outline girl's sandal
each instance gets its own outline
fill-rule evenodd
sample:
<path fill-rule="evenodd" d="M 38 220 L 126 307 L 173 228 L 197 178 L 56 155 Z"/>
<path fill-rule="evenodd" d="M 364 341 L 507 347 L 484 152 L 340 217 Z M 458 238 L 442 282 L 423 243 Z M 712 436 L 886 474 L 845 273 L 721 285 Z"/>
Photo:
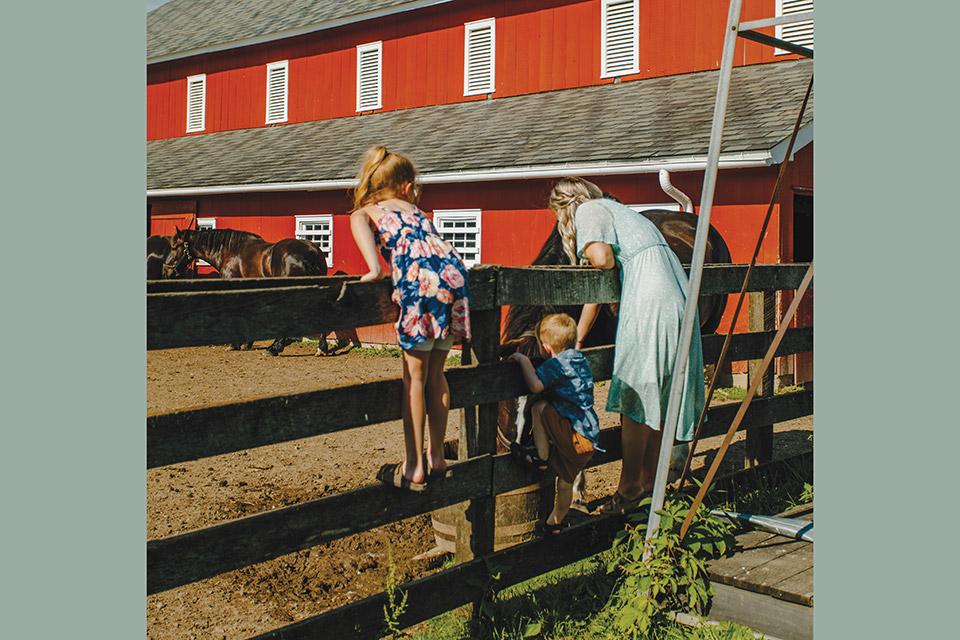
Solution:
<path fill-rule="evenodd" d="M 511 455 L 523 463 L 539 471 L 546 471 L 549 467 L 548 463 L 540 457 L 538 452 L 535 446 L 523 447 L 515 442 L 510 445 Z"/>
<path fill-rule="evenodd" d="M 429 462 L 429 457 L 424 453 L 424 466 L 427 470 L 427 480 L 430 481 L 440 480 L 447 477 L 448 468 L 441 470 L 434 469 Z"/>
<path fill-rule="evenodd" d="M 384 464 L 377 473 L 377 478 L 383 483 L 387 485 L 416 492 L 423 492 L 426 488 L 426 483 L 413 481 L 408 479 L 403 476 L 403 463 Z"/>

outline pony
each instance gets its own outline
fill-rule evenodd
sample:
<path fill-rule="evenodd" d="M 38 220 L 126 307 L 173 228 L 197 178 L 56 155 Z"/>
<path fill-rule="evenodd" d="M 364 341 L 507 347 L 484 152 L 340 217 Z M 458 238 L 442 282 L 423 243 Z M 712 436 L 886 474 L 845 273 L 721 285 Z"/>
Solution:
<path fill-rule="evenodd" d="M 173 269 L 168 272 L 164 271 L 164 263 L 172 248 L 170 236 L 152 235 L 147 237 L 147 280 L 157 280 L 163 278 L 181 277 L 185 275 L 186 269 L 186 264 L 180 265 L 177 269 Z"/>
<path fill-rule="evenodd" d="M 271 244 L 256 234 L 228 229 L 214 229 L 182 230 L 178 228 L 171 240 L 171 250 L 163 265 L 164 274 L 171 273 L 197 258 L 205 260 L 219 272 L 221 278 L 295 277 L 302 276 L 322 276 L 327 274 L 327 264 L 324 256 L 317 246 L 305 240 L 290 237 Z M 275 340 L 267 349 L 268 353 L 275 356 L 296 339 L 284 337 Z M 319 352 L 325 353 L 325 340 L 321 339 Z M 230 349 L 235 350 L 240 348 L 240 344 L 231 344 Z M 246 348 L 250 348 L 253 343 L 247 343 Z"/>
<path fill-rule="evenodd" d="M 505 357 L 517 350 L 532 358 L 540 357 L 535 328 L 544 316 L 554 313 L 566 313 L 575 319 L 579 317 L 581 306 L 531 306 L 518 305 L 509 307 L 501 337 L 500 356 Z M 653 222 L 682 263 L 691 264 L 698 216 L 687 211 L 656 209 L 639 213 Z M 501 402 L 499 406 L 498 427 L 500 444 L 505 448 L 513 441 L 526 444 L 531 438 L 529 408 L 533 403 L 530 395 Z M 602 304 L 592 329 L 584 341 L 584 347 L 614 344 L 618 314 L 618 303 Z M 701 334 L 714 333 L 718 327 L 726 306 L 727 295 L 701 296 L 698 302 Z M 532 265 L 559 265 L 568 263 L 559 232 L 555 225 Z M 732 260 L 728 247 L 719 232 L 710 225 L 704 263 L 730 264 Z M 678 475 L 685 461 L 689 446 L 687 442 L 674 445 L 671 461 L 671 474 Z M 582 471 L 575 480 L 573 507 L 586 512 L 585 479 Z"/>

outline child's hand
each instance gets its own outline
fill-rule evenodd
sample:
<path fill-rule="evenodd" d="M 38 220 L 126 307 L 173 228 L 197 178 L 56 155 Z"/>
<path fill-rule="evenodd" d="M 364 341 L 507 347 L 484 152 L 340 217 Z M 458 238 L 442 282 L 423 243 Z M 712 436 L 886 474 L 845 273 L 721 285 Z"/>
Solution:
<path fill-rule="evenodd" d="M 374 280 L 379 279 L 382 275 L 382 271 L 379 270 L 375 271 L 371 271 L 364 275 L 360 277 L 360 282 L 365 282 Z"/>
<path fill-rule="evenodd" d="M 508 360 L 518 362 L 518 363 L 527 358 L 523 353 L 515 352 L 509 356 L 508 355 Z"/>

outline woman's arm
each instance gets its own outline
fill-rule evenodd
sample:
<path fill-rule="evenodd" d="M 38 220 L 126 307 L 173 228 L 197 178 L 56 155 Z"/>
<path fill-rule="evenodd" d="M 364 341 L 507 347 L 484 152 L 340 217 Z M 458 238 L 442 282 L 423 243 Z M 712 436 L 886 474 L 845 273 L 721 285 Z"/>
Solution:
<path fill-rule="evenodd" d="M 585 245 L 583 250 L 585 255 L 593 266 L 602 269 L 612 269 L 616 264 L 612 248 L 609 244 L 602 242 L 590 242 Z"/>
<path fill-rule="evenodd" d="M 577 336 L 575 348 L 580 349 L 585 339 L 593 325 L 597 317 L 600 305 L 595 303 L 583 305 L 577 327 Z"/>
<path fill-rule="evenodd" d="M 368 273 L 362 276 L 360 282 L 381 278 L 382 270 L 376 248 L 376 243 L 369 222 L 369 217 L 363 209 L 359 209 L 351 214 L 350 220 L 352 233 L 356 243 L 368 267 Z"/>

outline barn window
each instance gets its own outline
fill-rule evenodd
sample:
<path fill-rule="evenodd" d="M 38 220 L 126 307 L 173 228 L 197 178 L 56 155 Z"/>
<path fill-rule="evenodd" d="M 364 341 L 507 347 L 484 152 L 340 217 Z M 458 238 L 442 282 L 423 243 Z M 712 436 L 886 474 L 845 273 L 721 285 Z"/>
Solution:
<path fill-rule="evenodd" d="M 606 78 L 620 76 L 639 72 L 638 50 L 639 38 L 639 23 L 638 0 L 602 0 L 601 51 L 601 77 Z"/>
<path fill-rule="evenodd" d="M 455 247 L 467 267 L 471 267 L 481 262 L 481 210 L 434 210 L 434 224 L 441 236 Z"/>
<path fill-rule="evenodd" d="M 357 112 L 369 111 L 382 108 L 382 42 L 377 42 L 357 46 Z"/>
<path fill-rule="evenodd" d="M 317 214 L 296 216 L 296 228 L 295 237 L 301 239 L 310 241 L 317 245 L 323 253 L 328 267 L 332 266 L 332 218 L 332 214 Z"/>
<path fill-rule="evenodd" d="M 495 84 L 495 21 L 493 18 L 465 24 L 464 89 L 464 96 L 493 93 Z"/>
<path fill-rule="evenodd" d="M 802 20 L 802 21 L 776 26 L 776 38 L 813 50 L 814 38 L 814 27 L 813 20 Z M 780 17 L 813 10 L 814 0 L 776 0 L 776 16 Z M 775 48 L 775 54 L 780 55 L 790 53 L 784 49 Z"/>
<path fill-rule="evenodd" d="M 201 74 L 187 77 L 187 121 L 186 132 L 197 132 L 205 130 L 205 74 Z"/>
<path fill-rule="evenodd" d="M 288 60 L 267 64 L 266 124 L 287 122 L 288 87 Z"/>

